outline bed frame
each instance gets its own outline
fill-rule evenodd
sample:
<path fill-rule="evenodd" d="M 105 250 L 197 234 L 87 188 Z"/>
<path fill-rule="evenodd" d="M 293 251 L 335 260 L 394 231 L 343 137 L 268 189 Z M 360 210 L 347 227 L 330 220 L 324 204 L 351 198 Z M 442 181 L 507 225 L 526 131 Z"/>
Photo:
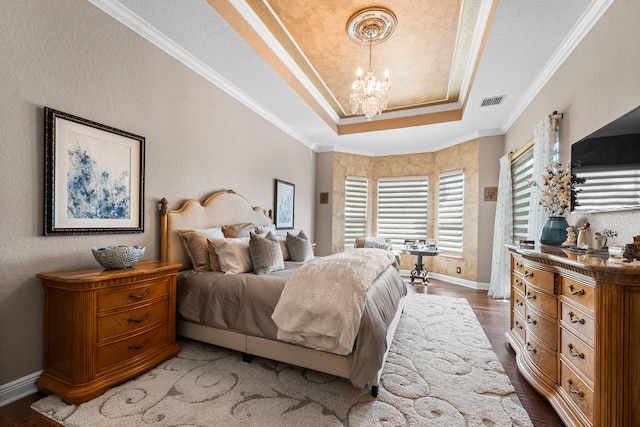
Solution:
<path fill-rule="evenodd" d="M 177 210 L 167 210 L 168 202 L 164 197 L 160 202 L 160 233 L 161 261 L 180 262 L 184 268 L 189 268 L 191 264 L 185 253 L 177 229 L 205 228 L 242 223 L 252 223 L 256 225 L 272 225 L 271 212 L 251 205 L 247 199 L 231 190 L 222 190 L 212 194 L 201 202 L 194 199 L 186 200 Z M 177 319 L 177 334 L 184 337 L 212 344 L 244 353 L 243 359 L 248 362 L 251 356 L 258 356 L 345 378 L 350 378 L 351 364 L 349 357 L 311 349 L 292 344 L 203 325 L 184 320 Z M 377 374 L 368 383 L 372 386 L 371 391 L 372 396 L 377 397 L 380 378 L 404 304 L 404 297 L 387 332 L 387 350 Z"/>

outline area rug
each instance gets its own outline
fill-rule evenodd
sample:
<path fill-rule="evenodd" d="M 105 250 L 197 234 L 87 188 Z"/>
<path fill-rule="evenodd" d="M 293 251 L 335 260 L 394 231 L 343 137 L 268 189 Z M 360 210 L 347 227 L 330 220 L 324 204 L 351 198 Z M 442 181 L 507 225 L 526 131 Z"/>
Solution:
<path fill-rule="evenodd" d="M 181 340 L 182 349 L 178 355 L 145 374 L 111 389 L 98 398 L 80 405 L 66 405 L 55 394 L 33 403 L 33 409 L 66 426 L 350 426 L 533 426 L 466 299 L 425 295 L 409 295 L 383 373 L 378 398 L 371 397 L 368 389 L 355 389 L 348 380 L 260 358 L 254 358 L 252 363 L 243 363 L 241 353 L 189 340 Z"/>

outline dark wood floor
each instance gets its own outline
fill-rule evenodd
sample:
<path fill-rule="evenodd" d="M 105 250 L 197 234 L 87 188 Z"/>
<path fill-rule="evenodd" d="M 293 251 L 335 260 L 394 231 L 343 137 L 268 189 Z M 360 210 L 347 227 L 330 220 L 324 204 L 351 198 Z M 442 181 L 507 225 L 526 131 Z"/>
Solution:
<path fill-rule="evenodd" d="M 519 399 L 531 418 L 535 427 L 551 427 L 564 425 L 548 402 L 541 397 L 526 381 L 519 373 L 516 366 L 514 352 L 507 343 L 504 334 L 509 328 L 509 302 L 487 298 L 487 291 L 479 291 L 432 279 L 429 286 L 415 285 L 408 285 L 409 292 L 459 297 L 463 297 L 468 300 L 517 392 Z M 59 425 L 30 409 L 30 404 L 45 396 L 36 393 L 0 408 L 0 426 L 6 427 L 45 426 L 57 426 Z"/>

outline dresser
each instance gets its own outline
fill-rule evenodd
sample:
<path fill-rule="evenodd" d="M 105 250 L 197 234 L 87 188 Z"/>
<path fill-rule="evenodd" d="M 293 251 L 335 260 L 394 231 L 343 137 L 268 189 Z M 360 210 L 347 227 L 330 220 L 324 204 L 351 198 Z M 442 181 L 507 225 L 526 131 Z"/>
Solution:
<path fill-rule="evenodd" d="M 511 253 L 511 324 L 506 336 L 516 355 L 516 362 L 521 373 L 534 388 L 549 401 L 566 424 L 572 426 L 640 426 L 640 265 L 616 263 L 604 257 L 573 252 L 559 248 L 542 246 L 534 250 L 508 246 Z"/>
<path fill-rule="evenodd" d="M 176 276 L 181 264 L 156 261 L 140 261 L 132 269 L 104 270 L 100 267 L 80 270 L 43 273 L 36 275 L 41 279 L 45 292 L 44 333 L 44 371 L 36 382 L 39 389 L 46 393 L 55 393 L 68 404 L 76 404 L 90 400 L 104 393 L 109 387 L 134 377 L 163 361 L 176 355 L 180 348 L 175 339 L 176 308 Z"/>

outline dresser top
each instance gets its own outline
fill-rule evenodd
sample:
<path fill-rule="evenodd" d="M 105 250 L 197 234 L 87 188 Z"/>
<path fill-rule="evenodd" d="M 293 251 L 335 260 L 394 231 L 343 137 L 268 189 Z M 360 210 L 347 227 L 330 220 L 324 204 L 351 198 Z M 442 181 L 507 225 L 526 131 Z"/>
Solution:
<path fill-rule="evenodd" d="M 85 283 L 100 282 L 136 276 L 141 276 L 160 273 L 175 270 L 176 274 L 181 267 L 181 263 L 167 262 L 162 262 L 158 260 L 145 260 L 137 263 L 131 268 L 123 269 L 105 270 L 103 267 L 99 266 L 74 270 L 70 270 L 36 274 L 40 279 L 66 283 Z"/>

